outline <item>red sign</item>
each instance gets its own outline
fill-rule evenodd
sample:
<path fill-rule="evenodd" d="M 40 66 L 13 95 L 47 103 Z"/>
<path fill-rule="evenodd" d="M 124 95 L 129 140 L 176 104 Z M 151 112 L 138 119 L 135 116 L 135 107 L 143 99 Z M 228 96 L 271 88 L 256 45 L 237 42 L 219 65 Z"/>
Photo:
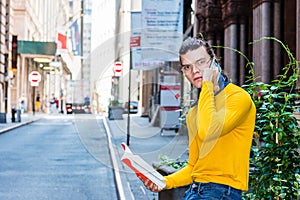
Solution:
<path fill-rule="evenodd" d="M 141 37 L 139 36 L 133 36 L 131 37 L 130 38 L 130 47 L 139 47 L 141 42 Z"/>
<path fill-rule="evenodd" d="M 115 73 L 121 73 L 123 68 L 122 62 L 115 62 L 114 67 L 114 69 L 113 69 Z"/>
<path fill-rule="evenodd" d="M 31 82 L 31 86 L 38 86 L 38 85 L 41 80 L 41 74 L 37 71 L 32 71 L 29 75 L 29 81 Z"/>

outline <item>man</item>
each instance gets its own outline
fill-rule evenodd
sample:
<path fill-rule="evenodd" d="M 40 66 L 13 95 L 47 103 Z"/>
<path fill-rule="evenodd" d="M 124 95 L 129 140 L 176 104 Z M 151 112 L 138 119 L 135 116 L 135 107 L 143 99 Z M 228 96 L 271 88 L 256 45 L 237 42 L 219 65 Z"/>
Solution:
<path fill-rule="evenodd" d="M 197 38 L 189 38 L 183 42 L 179 52 L 183 75 L 199 90 L 199 98 L 197 104 L 190 109 L 186 119 L 188 129 L 189 141 L 189 157 L 187 166 L 178 171 L 173 174 L 166 176 L 166 188 L 160 188 L 149 180 L 143 181 L 147 189 L 157 193 L 163 189 L 169 189 L 187 185 L 190 185 L 189 190 L 185 193 L 184 200 L 199 199 L 242 199 L 242 191 L 248 190 L 249 165 L 249 160 L 256 115 L 256 109 L 249 94 L 241 88 L 229 82 L 227 77 L 223 74 L 212 48 L 207 42 Z"/>

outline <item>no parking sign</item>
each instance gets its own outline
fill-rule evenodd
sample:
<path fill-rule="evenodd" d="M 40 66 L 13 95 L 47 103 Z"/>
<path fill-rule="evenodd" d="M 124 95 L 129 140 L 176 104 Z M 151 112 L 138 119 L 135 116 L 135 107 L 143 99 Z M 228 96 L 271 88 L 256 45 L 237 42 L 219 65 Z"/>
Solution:
<path fill-rule="evenodd" d="M 41 74 L 37 71 L 32 71 L 29 75 L 29 80 L 31 84 L 31 86 L 38 86 L 40 81 L 41 81 Z"/>

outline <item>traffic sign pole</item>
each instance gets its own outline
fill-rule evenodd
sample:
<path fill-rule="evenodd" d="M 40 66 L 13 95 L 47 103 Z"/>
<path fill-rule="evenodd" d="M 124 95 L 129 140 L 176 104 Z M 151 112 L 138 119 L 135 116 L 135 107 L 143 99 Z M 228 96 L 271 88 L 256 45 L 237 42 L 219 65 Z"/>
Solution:
<path fill-rule="evenodd" d="M 31 88 L 33 89 L 33 90 L 32 94 L 33 92 L 32 97 L 32 111 L 34 116 L 35 114 L 35 89 L 36 87 Z"/>
<path fill-rule="evenodd" d="M 32 87 L 33 85 L 32 92 L 32 110 L 34 116 L 35 114 L 35 87 L 39 85 L 39 83 L 41 80 L 41 74 L 37 71 L 33 71 L 30 73 L 28 78 L 31 84 Z"/>

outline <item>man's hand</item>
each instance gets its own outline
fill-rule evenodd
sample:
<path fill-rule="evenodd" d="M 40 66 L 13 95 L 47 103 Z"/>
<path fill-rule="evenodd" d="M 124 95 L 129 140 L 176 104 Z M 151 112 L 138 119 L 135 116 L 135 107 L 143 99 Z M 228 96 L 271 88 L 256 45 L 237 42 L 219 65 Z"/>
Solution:
<path fill-rule="evenodd" d="M 139 176 L 138 177 L 144 184 L 147 189 L 153 192 L 158 192 L 162 191 L 162 189 L 158 187 L 158 186 L 148 179 L 144 180 L 145 179 L 141 179 L 143 178 Z"/>
<path fill-rule="evenodd" d="M 218 84 L 218 80 L 220 76 L 220 74 L 217 68 L 215 67 L 211 68 L 207 68 L 203 70 L 203 81 L 211 81 L 214 85 L 214 91 L 219 91 L 220 89 Z"/>

